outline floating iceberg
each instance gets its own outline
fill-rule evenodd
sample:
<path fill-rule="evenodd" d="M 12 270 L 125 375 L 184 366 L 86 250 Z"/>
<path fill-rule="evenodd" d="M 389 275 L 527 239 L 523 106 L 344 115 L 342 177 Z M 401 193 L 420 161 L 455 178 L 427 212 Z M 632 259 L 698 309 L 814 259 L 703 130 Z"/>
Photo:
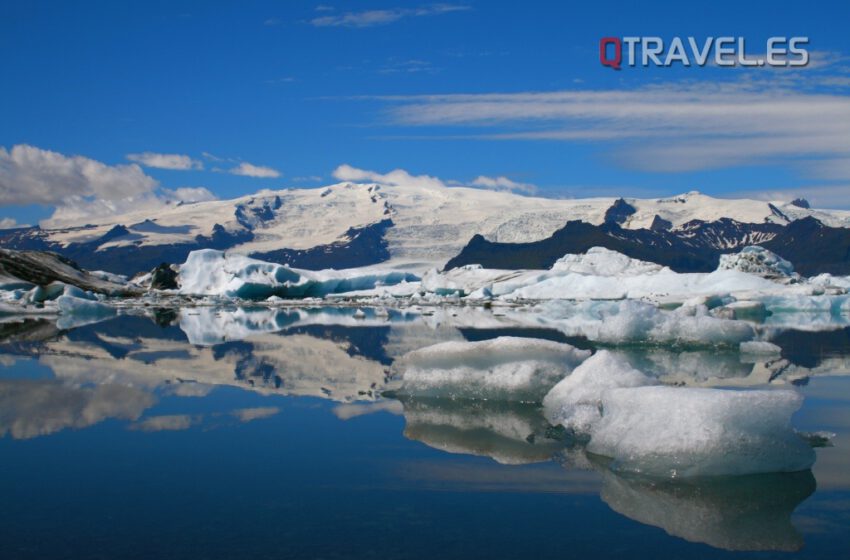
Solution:
<path fill-rule="evenodd" d="M 112 317 L 116 315 L 116 309 L 102 302 L 93 294 L 67 284 L 64 288 L 64 293 L 56 299 L 61 316 L 57 322 L 58 327 L 64 329 L 70 328 Z"/>
<path fill-rule="evenodd" d="M 572 373 L 557 384 L 545 397 L 543 401 L 545 417 L 553 424 L 559 424 L 580 436 L 587 436 L 602 417 L 602 403 L 603 393 L 610 389 L 621 387 L 636 387 L 658 383 L 632 367 L 622 358 L 606 350 L 601 350 L 576 368 Z"/>
<path fill-rule="evenodd" d="M 814 451 L 790 426 L 790 417 L 801 405 L 802 397 L 794 391 L 780 390 L 741 391 L 699 388 L 639 387 L 615 389 L 606 392 L 602 399 L 603 415 L 592 433 L 587 451 L 613 459 L 611 468 L 618 471 L 674 478 L 800 471 L 809 469 L 814 462 Z"/>
<path fill-rule="evenodd" d="M 334 270 L 314 271 L 294 269 L 287 266 L 253 259 L 242 255 L 227 253 L 210 249 L 191 252 L 180 269 L 179 277 L 180 293 L 188 295 L 220 296 L 253 300 L 265 300 L 272 296 L 288 298 L 322 297 L 329 294 L 372 289 L 379 286 L 396 284 L 405 281 L 416 281 L 417 277 L 409 273 L 394 271 L 385 272 L 355 269 L 338 271 Z"/>
<path fill-rule="evenodd" d="M 577 349 L 569 345 L 545 340 L 513 337 L 500 337 L 478 342 L 444 342 L 408 353 L 401 359 L 402 379 L 400 394 L 432 397 L 537 402 L 565 375 L 590 355 L 589 351 Z"/>

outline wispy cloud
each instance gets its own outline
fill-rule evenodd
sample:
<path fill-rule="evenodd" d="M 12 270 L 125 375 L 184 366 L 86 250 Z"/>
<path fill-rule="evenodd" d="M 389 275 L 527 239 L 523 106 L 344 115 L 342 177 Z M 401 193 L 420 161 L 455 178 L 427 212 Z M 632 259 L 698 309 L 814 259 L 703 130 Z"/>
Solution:
<path fill-rule="evenodd" d="M 251 164 L 252 163 L 243 162 L 227 171 L 231 174 L 255 178 L 279 178 L 282 174 L 275 169 L 270 167 Z"/>
<path fill-rule="evenodd" d="M 177 154 L 166 154 L 150 152 L 127 154 L 127 160 L 138 163 L 146 167 L 173 170 L 199 170 L 204 168 L 202 162 L 192 159 L 190 156 Z"/>
<path fill-rule="evenodd" d="M 324 15 L 311 19 L 310 23 L 317 27 L 342 27 L 363 28 L 389 24 L 406 18 L 439 15 L 454 12 L 469 10 L 469 6 L 453 4 L 435 4 L 414 8 L 399 8 L 361 11 Z"/>
<path fill-rule="evenodd" d="M 778 159 L 817 160 L 817 164 L 799 167 L 817 176 L 817 165 L 822 167 L 821 177 L 835 179 L 850 178 L 846 161 L 850 154 L 850 98 L 845 91 L 814 92 L 788 87 L 789 81 L 804 79 L 786 74 L 778 79 L 751 79 L 722 82 L 678 82 L 626 90 L 570 90 L 546 92 L 434 95 L 428 96 L 386 97 L 391 124 L 421 127 L 467 127 L 464 137 L 497 140 L 521 140 L 587 142 L 602 142 L 616 160 L 628 168 L 660 172 L 678 172 L 772 163 Z"/>

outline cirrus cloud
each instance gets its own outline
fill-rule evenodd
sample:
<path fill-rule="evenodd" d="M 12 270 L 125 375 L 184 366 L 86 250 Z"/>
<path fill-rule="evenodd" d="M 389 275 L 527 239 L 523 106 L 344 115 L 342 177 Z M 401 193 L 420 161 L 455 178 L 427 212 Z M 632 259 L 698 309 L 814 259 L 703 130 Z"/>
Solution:
<path fill-rule="evenodd" d="M 309 22 L 315 27 L 348 27 L 357 28 L 372 27 L 392 23 L 405 18 L 439 15 L 472 9 L 468 6 L 451 4 L 434 4 L 415 8 L 401 8 L 370 10 L 327 15 L 314 18 Z"/>

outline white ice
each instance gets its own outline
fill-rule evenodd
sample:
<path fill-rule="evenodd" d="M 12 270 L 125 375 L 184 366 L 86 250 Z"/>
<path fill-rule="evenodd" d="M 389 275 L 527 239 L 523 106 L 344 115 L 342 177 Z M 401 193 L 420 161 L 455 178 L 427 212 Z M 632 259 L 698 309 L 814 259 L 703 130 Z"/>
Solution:
<path fill-rule="evenodd" d="M 287 266 L 258 260 L 232 253 L 208 249 L 191 252 L 180 269 L 179 278 L 180 292 L 189 295 L 203 295 L 256 300 L 264 300 L 272 296 L 287 297 L 307 297 L 374 288 L 378 286 L 396 284 L 404 280 L 417 280 L 415 276 L 408 273 L 396 271 L 376 271 L 355 269 L 338 271 L 334 270 L 310 271 L 291 268 Z"/>
<path fill-rule="evenodd" d="M 616 388 L 605 393 L 602 399 L 603 417 L 593 430 L 588 448 L 591 453 L 611 458 L 613 470 L 674 478 L 800 471 L 810 468 L 814 462 L 814 450 L 791 428 L 790 417 L 802 404 L 802 397 L 793 390 L 758 390 L 744 391 L 697 388 L 657 387 Z"/>
<path fill-rule="evenodd" d="M 560 424 L 579 435 L 589 435 L 594 427 L 602 417 L 602 403 L 603 393 L 610 389 L 621 387 L 636 387 L 658 383 L 635 369 L 624 359 L 606 350 L 601 350 L 581 364 L 569 375 L 552 388 L 543 401 L 545 417 L 553 424 Z"/>

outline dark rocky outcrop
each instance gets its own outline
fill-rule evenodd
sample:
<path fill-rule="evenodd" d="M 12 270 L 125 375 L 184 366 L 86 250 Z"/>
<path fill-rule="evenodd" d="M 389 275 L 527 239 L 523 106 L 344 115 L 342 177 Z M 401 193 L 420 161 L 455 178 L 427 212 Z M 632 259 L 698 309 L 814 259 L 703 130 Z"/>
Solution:
<path fill-rule="evenodd" d="M 19 251 L 4 249 L 0 249 L 0 271 L 3 275 L 19 279 L 25 283 L 38 286 L 46 286 L 54 282 L 61 282 L 79 287 L 84 290 L 114 296 L 125 296 L 138 295 L 140 290 L 103 279 L 88 272 L 79 267 L 74 261 L 54 253 L 34 251 Z"/>
<path fill-rule="evenodd" d="M 611 223 L 622 224 L 632 215 L 636 212 L 636 208 L 628 203 L 623 198 L 619 198 L 607 210 L 604 217 L 604 222 L 607 224 Z"/>

